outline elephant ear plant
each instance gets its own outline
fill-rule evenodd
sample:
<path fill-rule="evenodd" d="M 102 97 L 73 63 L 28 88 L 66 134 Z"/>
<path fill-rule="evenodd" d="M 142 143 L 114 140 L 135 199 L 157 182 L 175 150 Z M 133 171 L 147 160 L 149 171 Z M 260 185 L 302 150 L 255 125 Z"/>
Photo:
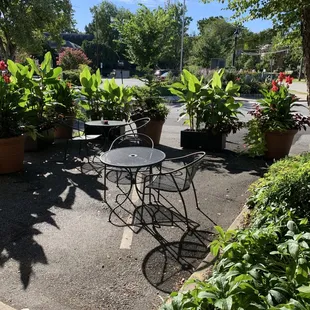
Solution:
<path fill-rule="evenodd" d="M 225 147 L 226 135 L 232 132 L 234 133 L 244 125 L 238 118 L 242 104 L 235 101 L 234 96 L 238 96 L 239 86 L 230 81 L 224 90 L 222 86 L 222 78 L 224 71 L 214 72 L 213 77 L 207 85 L 203 85 L 203 78 L 199 79 L 193 74 L 186 70 L 183 70 L 181 76 L 181 82 L 172 84 L 170 90 L 172 94 L 176 95 L 181 99 L 178 101 L 184 103 L 185 111 L 180 114 L 180 118 L 187 117 L 189 118 L 184 122 L 188 124 L 190 128 L 181 132 L 181 145 L 185 148 L 212 150 L 220 150 Z"/>
<path fill-rule="evenodd" d="M 125 87 L 122 85 L 117 85 L 114 79 L 110 80 L 106 80 L 103 84 L 99 69 L 97 70 L 95 74 L 91 74 L 90 69 L 86 66 L 80 75 L 81 86 L 82 85 L 81 95 L 85 97 L 81 104 L 84 109 L 88 112 L 89 116 L 93 119 L 101 119 L 101 118 L 113 120 L 121 120 L 129 118 L 129 104 L 131 100 L 131 93 L 130 89 Z"/>

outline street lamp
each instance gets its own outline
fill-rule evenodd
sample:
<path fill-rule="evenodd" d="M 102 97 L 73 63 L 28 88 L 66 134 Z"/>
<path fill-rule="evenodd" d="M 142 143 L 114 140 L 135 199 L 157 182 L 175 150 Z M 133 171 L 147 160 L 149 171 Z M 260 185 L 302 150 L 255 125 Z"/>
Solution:
<path fill-rule="evenodd" d="M 240 34 L 240 30 L 238 25 L 234 33 L 234 49 L 233 53 L 232 66 L 235 67 L 236 55 L 237 42 L 239 34 Z"/>
<path fill-rule="evenodd" d="M 124 61 L 120 60 L 118 60 L 118 65 L 121 70 L 121 75 L 122 85 L 123 83 L 123 73 Z"/>

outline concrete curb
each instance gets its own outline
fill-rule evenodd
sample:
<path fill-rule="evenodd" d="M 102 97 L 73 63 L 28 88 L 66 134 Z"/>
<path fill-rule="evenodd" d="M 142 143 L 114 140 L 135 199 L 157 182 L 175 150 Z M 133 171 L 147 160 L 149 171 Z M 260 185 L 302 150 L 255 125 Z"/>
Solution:
<path fill-rule="evenodd" d="M 212 269 L 217 257 L 214 257 L 210 252 L 198 267 L 196 271 L 190 276 L 188 280 L 196 280 L 203 281 L 207 279 L 212 273 Z M 245 218 L 250 212 L 246 204 L 245 204 L 242 210 L 229 227 L 228 230 L 234 230 L 240 228 L 244 226 L 244 220 Z M 180 291 L 186 292 L 187 291 L 192 290 L 196 287 L 195 283 L 190 283 L 192 284 L 186 284 L 181 287 Z"/>

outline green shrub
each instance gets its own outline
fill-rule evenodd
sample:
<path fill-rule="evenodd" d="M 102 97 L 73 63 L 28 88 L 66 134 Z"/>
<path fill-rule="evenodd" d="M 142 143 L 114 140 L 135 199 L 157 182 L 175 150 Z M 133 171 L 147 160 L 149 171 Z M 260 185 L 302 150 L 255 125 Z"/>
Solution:
<path fill-rule="evenodd" d="M 268 173 L 251 187 L 252 195 L 249 202 L 254 209 L 251 223 L 248 228 L 237 231 L 223 231 L 220 227 L 216 227 L 218 238 L 211 243 L 211 252 L 215 255 L 220 255 L 220 258 L 214 267 L 212 275 L 207 281 L 196 281 L 196 288 L 190 291 L 171 294 L 171 301 L 162 306 L 161 310 L 197 310 L 222 309 L 229 310 L 262 309 L 305 310 L 310 309 L 310 238 L 309 209 L 310 193 L 309 189 L 310 179 L 310 154 L 305 154 L 280 161 L 271 166 Z"/>
<path fill-rule="evenodd" d="M 82 85 L 80 83 L 80 70 L 78 69 L 74 70 L 67 70 L 63 71 L 63 79 L 69 81 L 73 84 L 78 86 Z"/>

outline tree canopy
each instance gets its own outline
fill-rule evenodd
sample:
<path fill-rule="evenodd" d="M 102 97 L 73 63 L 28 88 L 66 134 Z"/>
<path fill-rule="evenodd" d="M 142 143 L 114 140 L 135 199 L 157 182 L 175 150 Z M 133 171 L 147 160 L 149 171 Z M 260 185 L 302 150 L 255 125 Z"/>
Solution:
<path fill-rule="evenodd" d="M 53 40 L 61 42 L 60 33 L 66 29 L 70 29 L 73 25 L 72 12 L 73 12 L 70 0 L 2 0 L 0 3 L 0 50 L 1 56 L 5 59 L 11 58 L 14 59 L 17 48 L 30 52 L 35 52 L 41 48 L 44 37 L 44 32 L 48 32 Z"/>

